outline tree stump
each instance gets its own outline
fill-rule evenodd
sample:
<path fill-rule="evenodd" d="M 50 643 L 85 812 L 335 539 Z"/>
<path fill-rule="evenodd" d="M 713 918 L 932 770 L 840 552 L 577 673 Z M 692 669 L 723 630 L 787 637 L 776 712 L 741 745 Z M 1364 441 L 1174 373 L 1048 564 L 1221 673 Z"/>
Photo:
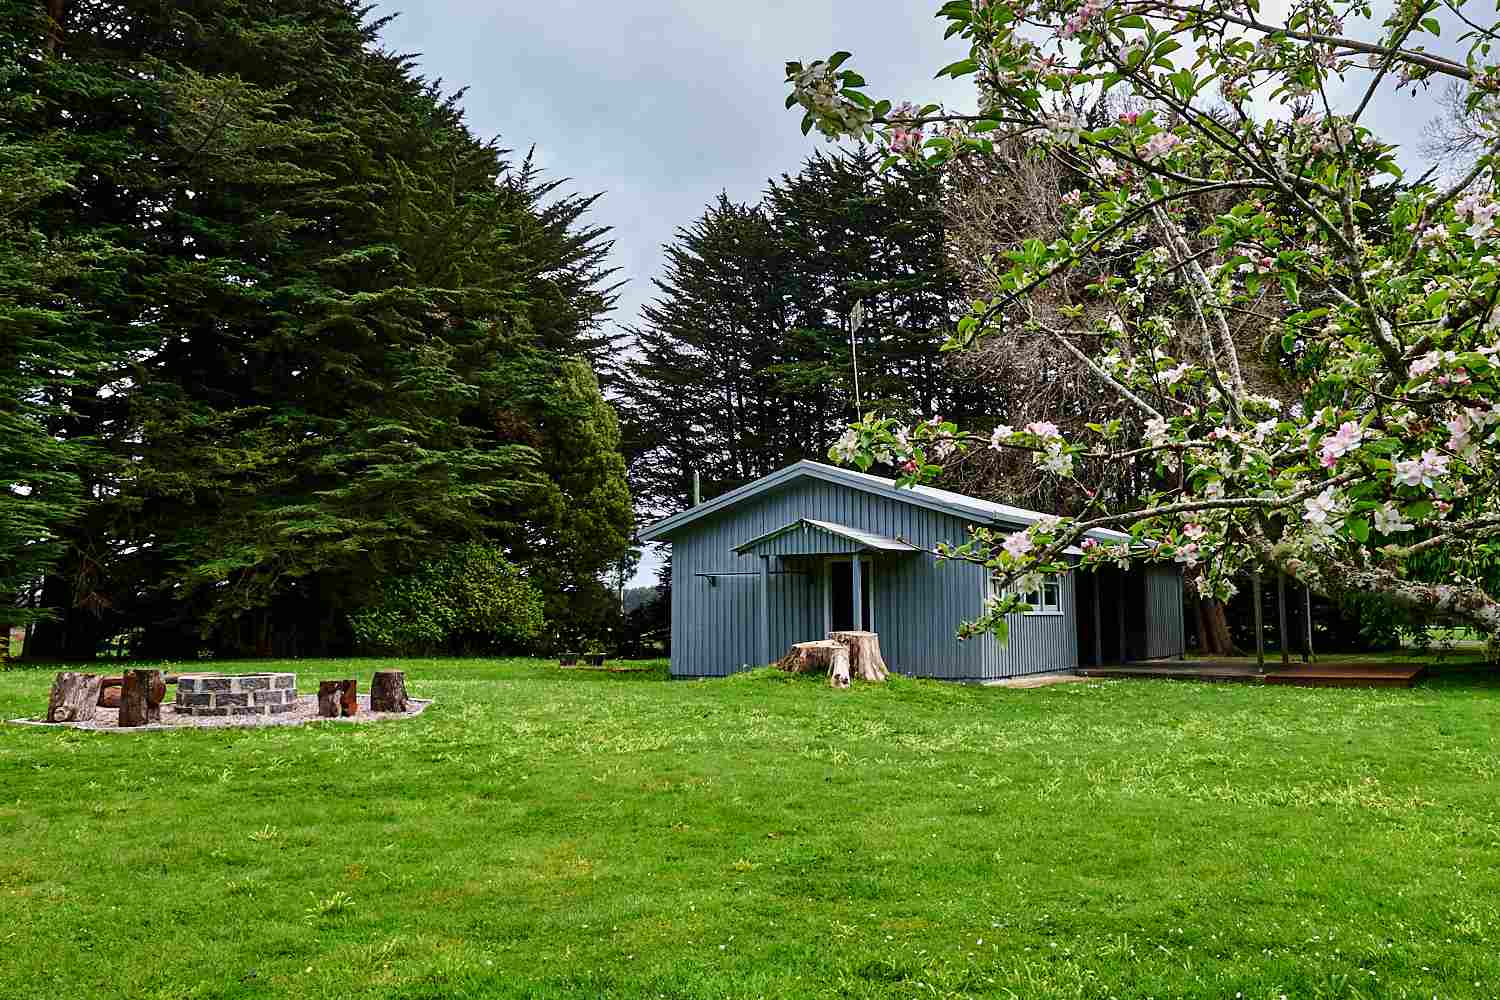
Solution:
<path fill-rule="evenodd" d="M 49 694 L 46 721 L 50 723 L 91 721 L 95 718 L 102 678 L 98 675 L 70 671 L 57 673 Z"/>
<path fill-rule="evenodd" d="M 826 670 L 831 687 L 838 689 L 848 688 L 850 681 L 850 667 L 849 650 L 844 644 L 831 640 L 819 640 L 794 644 L 790 652 L 776 663 L 776 667 L 787 672 L 808 673 Z"/>
<path fill-rule="evenodd" d="M 370 711 L 404 713 L 409 709 L 409 701 L 406 689 L 404 671 L 390 670 L 388 671 L 376 671 L 373 676 L 370 694 Z"/>
<path fill-rule="evenodd" d="M 133 669 L 124 672 L 119 697 L 119 727 L 136 727 L 160 722 L 160 706 L 165 694 L 165 684 L 161 670 Z"/>
<path fill-rule="evenodd" d="M 119 708 L 122 689 L 122 685 L 107 685 L 101 687 L 97 702 L 98 707 L 117 709 Z"/>
<path fill-rule="evenodd" d="M 850 667 L 853 677 L 867 682 L 883 682 L 890 674 L 881 654 L 878 633 L 865 631 L 836 631 L 829 634 L 829 638 L 846 646 L 849 652 Z"/>
<path fill-rule="evenodd" d="M 318 700 L 318 716 L 331 718 L 355 716 L 358 712 L 357 691 L 357 679 L 345 679 L 320 682 L 317 696 Z"/>

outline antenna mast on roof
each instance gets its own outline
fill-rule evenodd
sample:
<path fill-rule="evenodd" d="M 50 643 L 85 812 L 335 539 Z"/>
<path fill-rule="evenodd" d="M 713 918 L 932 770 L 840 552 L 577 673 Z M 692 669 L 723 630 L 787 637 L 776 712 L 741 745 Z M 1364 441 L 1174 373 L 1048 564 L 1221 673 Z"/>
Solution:
<path fill-rule="evenodd" d="M 859 300 L 854 305 L 850 314 L 850 333 L 851 361 L 853 370 L 854 398 L 856 409 L 856 419 L 861 418 L 862 410 L 860 398 L 856 340 L 858 331 L 862 327 L 865 316 L 863 301 Z"/>

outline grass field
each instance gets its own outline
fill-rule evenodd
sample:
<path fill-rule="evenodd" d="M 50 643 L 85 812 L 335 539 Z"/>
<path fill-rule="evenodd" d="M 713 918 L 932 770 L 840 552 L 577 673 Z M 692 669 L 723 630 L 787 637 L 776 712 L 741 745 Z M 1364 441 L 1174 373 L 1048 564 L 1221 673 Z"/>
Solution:
<path fill-rule="evenodd" d="M 1500 978 L 1500 678 L 1460 663 L 1413 690 L 1313 690 L 1155 681 L 1094 682 L 1018 691 L 900 680 L 846 692 L 763 672 L 712 682 L 666 682 L 662 668 L 630 675 L 561 670 L 536 660 L 407 662 L 412 694 L 438 700 L 421 718 L 386 725 L 119 735 L 0 727 L 0 998 L 893 997 L 1152 998 L 1497 997 Z M 44 703 L 49 674 L 0 672 L 0 713 L 34 716 Z M 369 676 L 373 662 L 289 662 L 305 691 L 321 676 Z"/>

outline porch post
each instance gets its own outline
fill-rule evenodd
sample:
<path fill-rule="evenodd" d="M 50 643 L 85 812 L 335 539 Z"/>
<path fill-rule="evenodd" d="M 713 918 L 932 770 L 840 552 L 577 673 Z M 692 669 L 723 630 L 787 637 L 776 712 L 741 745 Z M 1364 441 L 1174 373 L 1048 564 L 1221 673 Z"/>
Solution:
<path fill-rule="evenodd" d="M 772 659 L 769 606 L 769 556 L 762 555 L 758 581 L 759 645 L 761 653 L 758 666 L 768 665 Z"/>
<path fill-rule="evenodd" d="M 1263 613 L 1262 604 L 1262 584 L 1260 570 L 1257 566 L 1253 571 L 1252 580 L 1252 598 L 1254 609 L 1255 642 L 1258 673 L 1264 673 L 1265 666 L 1264 659 Z"/>
<path fill-rule="evenodd" d="M 1286 602 L 1286 573 L 1278 571 L 1278 589 L 1277 594 L 1279 623 L 1278 641 L 1280 646 L 1282 664 L 1284 669 L 1289 666 L 1289 643 Z"/>
<path fill-rule="evenodd" d="M 1122 665 L 1129 662 L 1126 629 L 1125 597 L 1128 591 L 1126 571 L 1122 570 L 1119 573 L 1119 587 L 1116 604 L 1119 639 L 1119 661 Z"/>
<path fill-rule="evenodd" d="M 852 630 L 857 631 L 863 630 L 862 585 L 862 571 L 860 555 L 856 552 L 851 562 L 852 612 Z"/>
<path fill-rule="evenodd" d="M 1102 666 L 1102 616 L 1100 576 L 1103 570 L 1096 570 L 1092 573 L 1093 581 L 1093 658 L 1095 666 Z"/>

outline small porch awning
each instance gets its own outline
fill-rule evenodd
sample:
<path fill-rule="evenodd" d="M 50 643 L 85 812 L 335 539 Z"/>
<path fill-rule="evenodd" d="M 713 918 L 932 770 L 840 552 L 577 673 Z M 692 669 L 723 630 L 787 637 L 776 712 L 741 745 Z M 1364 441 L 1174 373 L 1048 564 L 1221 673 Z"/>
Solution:
<path fill-rule="evenodd" d="M 835 555 L 874 551 L 908 553 L 920 551 L 917 547 L 899 539 L 864 531 L 836 523 L 803 518 L 779 528 L 743 542 L 733 548 L 734 552 L 741 555 L 748 554 L 789 556 L 804 555 Z"/>

